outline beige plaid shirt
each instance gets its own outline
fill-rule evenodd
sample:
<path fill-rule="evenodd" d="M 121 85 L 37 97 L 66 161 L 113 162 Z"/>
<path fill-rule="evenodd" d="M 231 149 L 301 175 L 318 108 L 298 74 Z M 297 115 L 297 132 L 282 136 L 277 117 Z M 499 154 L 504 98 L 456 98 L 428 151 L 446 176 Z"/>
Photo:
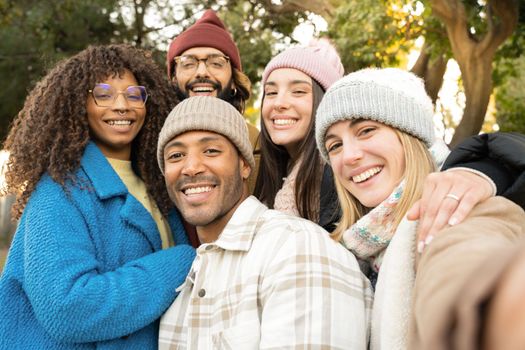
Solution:
<path fill-rule="evenodd" d="M 186 281 L 179 288 L 180 294 L 161 320 L 159 339 L 159 349 L 357 349 L 366 349 L 369 335 L 369 321 L 372 296 L 368 280 L 363 276 L 353 255 L 340 245 L 330 239 L 326 231 L 309 221 L 269 209 L 262 204 L 254 197 L 248 197 L 238 208 L 215 243 L 201 245 L 197 250 L 197 255 Z"/>

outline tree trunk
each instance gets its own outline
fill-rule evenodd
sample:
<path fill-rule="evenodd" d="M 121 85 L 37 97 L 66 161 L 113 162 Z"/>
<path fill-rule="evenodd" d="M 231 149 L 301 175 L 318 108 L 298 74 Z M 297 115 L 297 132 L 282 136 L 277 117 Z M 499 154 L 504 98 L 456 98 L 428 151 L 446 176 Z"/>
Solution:
<path fill-rule="evenodd" d="M 433 103 L 435 104 L 440 90 L 443 83 L 444 73 L 445 73 L 448 60 L 442 55 L 432 61 L 426 41 L 422 48 L 419 56 L 416 62 L 410 71 L 423 79 L 425 84 L 425 88 Z"/>
<path fill-rule="evenodd" d="M 461 0 L 431 0 L 433 13 L 442 20 L 445 25 L 454 56 L 460 68 L 465 89 L 466 103 L 462 120 L 456 129 L 450 146 L 455 146 L 465 138 L 478 133 L 481 129 L 492 90 L 492 61 L 497 49 L 512 33 L 516 27 L 518 19 L 518 4 L 516 0 L 497 0 L 487 1 L 486 8 L 487 32 L 482 37 L 476 37 L 470 33 L 466 10 Z"/>
<path fill-rule="evenodd" d="M 467 52 L 467 56 L 458 61 L 459 66 L 462 74 L 466 103 L 462 118 L 459 124 L 456 128 L 450 144 L 453 147 L 469 136 L 479 133 L 483 124 L 492 89 L 492 73 L 493 69 L 492 65 L 493 55 L 489 55 L 476 52 L 479 51 L 475 49 Z"/>

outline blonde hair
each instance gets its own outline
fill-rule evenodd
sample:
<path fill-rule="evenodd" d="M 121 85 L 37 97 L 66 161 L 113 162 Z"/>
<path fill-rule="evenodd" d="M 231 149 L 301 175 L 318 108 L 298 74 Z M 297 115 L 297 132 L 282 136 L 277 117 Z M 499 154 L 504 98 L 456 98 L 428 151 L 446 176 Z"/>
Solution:
<path fill-rule="evenodd" d="M 395 227 L 397 227 L 411 206 L 421 197 L 424 181 L 427 175 L 435 170 L 435 164 L 425 144 L 417 138 L 397 129 L 393 129 L 401 143 L 404 151 L 405 167 L 404 175 L 405 183 L 405 188 L 398 204 L 394 209 Z M 365 207 L 351 194 L 343 186 L 336 175 L 334 179 L 342 213 L 341 218 L 331 236 L 334 240 L 339 241 L 345 231 L 371 209 Z"/>

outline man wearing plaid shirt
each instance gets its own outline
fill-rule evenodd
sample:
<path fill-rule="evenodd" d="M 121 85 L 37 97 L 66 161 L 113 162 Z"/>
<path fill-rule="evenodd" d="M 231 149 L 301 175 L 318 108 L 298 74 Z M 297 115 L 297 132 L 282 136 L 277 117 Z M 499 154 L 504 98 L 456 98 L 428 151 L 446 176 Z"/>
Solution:
<path fill-rule="evenodd" d="M 234 107 L 218 98 L 199 96 L 186 99 L 170 113 L 160 134 L 158 145 L 158 159 L 171 198 L 186 220 L 196 226 L 201 245 L 186 281 L 178 288 L 180 294 L 162 318 L 159 337 L 159 349 L 272 349 L 276 348 L 305 349 L 366 349 L 368 341 L 370 308 L 372 297 L 368 281 L 361 273 L 354 255 L 329 238 L 328 233 L 312 222 L 268 209 L 254 197 L 248 195 L 247 179 L 255 164 L 244 119 Z"/>

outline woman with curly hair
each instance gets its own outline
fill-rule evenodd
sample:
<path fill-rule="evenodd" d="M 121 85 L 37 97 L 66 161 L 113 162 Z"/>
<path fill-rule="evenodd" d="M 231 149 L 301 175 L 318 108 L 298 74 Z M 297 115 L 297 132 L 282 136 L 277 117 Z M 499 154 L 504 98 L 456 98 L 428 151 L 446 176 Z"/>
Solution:
<path fill-rule="evenodd" d="M 163 179 L 155 160 L 157 137 L 166 117 L 176 101 L 173 90 L 148 53 L 125 44 L 102 46 L 91 46 L 78 54 L 57 64 L 36 86 L 29 94 L 9 133 L 4 148 L 10 152 L 6 176 L 7 191 L 18 196 L 13 209 L 15 217 L 20 219 L 0 282 L 0 348 L 81 349 L 157 349 L 158 319 L 176 297 L 176 289 L 184 280 L 194 257 L 194 250 L 190 247 L 179 215 L 167 195 Z"/>

